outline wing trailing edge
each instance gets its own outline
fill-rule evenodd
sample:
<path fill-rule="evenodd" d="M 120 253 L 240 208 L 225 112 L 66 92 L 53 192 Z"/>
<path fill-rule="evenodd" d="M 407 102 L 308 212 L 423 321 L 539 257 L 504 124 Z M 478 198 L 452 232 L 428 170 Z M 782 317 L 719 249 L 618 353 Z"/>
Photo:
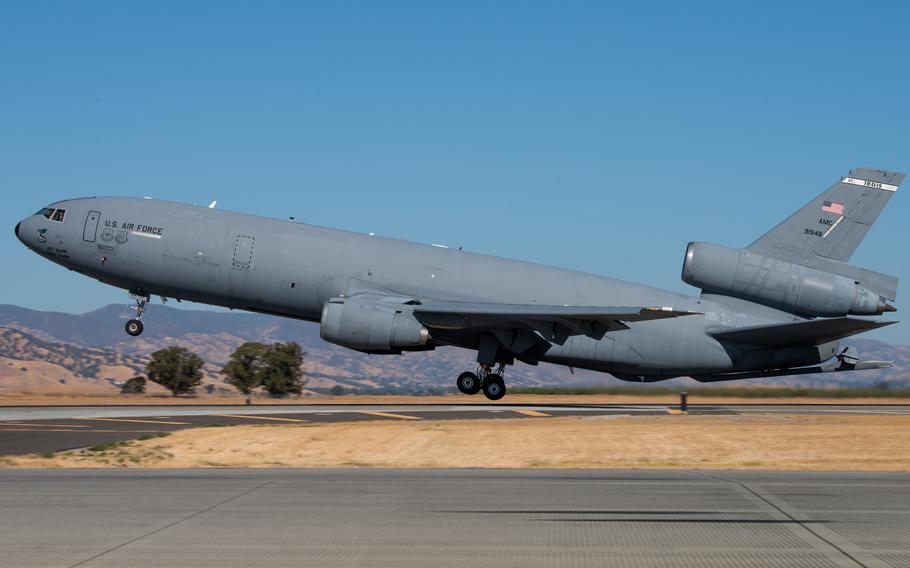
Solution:
<path fill-rule="evenodd" d="M 571 335 L 585 335 L 599 340 L 606 332 L 628 329 L 627 323 L 638 322 L 694 315 L 695 312 L 674 310 L 670 307 L 617 307 L 482 303 L 470 302 L 434 302 L 413 306 L 414 316 L 429 328 L 452 330 L 471 330 L 522 329 L 538 333 L 541 338 L 561 345 Z"/>

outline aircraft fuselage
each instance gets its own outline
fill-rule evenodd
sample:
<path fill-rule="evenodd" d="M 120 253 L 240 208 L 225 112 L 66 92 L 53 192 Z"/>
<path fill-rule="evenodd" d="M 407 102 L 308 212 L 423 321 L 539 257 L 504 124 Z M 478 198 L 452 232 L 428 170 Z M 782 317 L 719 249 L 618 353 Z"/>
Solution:
<path fill-rule="evenodd" d="M 116 287 L 142 290 L 150 294 L 319 322 L 324 304 L 331 298 L 370 292 L 410 298 L 559 306 L 664 306 L 697 312 L 694 316 L 631 323 L 629 329 L 608 333 L 599 339 L 577 334 L 551 347 L 539 360 L 613 373 L 625 378 L 656 380 L 674 376 L 810 365 L 834 357 L 838 344 L 835 340 L 818 346 L 777 349 L 743 347 L 719 342 L 705 332 L 708 327 L 737 327 L 801 320 L 791 313 L 726 296 L 705 295 L 693 297 L 592 274 L 458 250 L 167 201 L 121 197 L 71 199 L 48 206 L 66 211 L 62 222 L 38 214 L 22 220 L 15 233 L 27 247 L 56 263 Z M 477 349 L 476 341 L 455 332 L 434 331 L 433 342 Z"/>

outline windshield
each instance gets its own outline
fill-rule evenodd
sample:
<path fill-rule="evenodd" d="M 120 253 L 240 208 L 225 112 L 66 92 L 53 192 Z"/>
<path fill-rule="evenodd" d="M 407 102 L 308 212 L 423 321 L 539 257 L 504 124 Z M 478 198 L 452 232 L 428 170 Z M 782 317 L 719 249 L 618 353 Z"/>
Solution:
<path fill-rule="evenodd" d="M 58 222 L 64 222 L 66 212 L 65 209 L 43 208 L 34 214 L 36 215 L 41 215 L 46 218 L 53 221 Z"/>

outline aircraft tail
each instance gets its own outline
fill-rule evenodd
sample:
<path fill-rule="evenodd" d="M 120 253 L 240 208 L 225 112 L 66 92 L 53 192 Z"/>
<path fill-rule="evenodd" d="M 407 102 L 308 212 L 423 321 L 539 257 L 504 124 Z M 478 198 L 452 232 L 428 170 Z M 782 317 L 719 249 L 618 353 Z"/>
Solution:
<path fill-rule="evenodd" d="M 854 170 L 753 243 L 744 249 L 733 249 L 707 243 L 689 243 L 684 261 L 682 277 L 685 282 L 701 288 L 704 293 L 732 296 L 810 317 L 830 317 L 879 315 L 896 309 L 891 303 L 897 298 L 898 278 L 852 265 L 847 262 L 906 175 L 901 173 L 859 168 Z"/>
<path fill-rule="evenodd" d="M 844 177 L 792 215 L 747 247 L 750 251 L 795 263 L 824 269 L 820 264 L 827 264 L 824 260 L 847 262 L 905 177 L 903 173 L 857 167 Z"/>

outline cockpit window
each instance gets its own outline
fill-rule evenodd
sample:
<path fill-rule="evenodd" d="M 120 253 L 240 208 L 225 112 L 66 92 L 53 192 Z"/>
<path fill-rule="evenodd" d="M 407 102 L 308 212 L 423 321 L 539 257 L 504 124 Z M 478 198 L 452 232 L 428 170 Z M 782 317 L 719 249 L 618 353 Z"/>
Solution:
<path fill-rule="evenodd" d="M 65 210 L 63 209 L 56 209 L 53 214 L 52 221 L 59 222 L 63 222 L 65 217 Z"/>
<path fill-rule="evenodd" d="M 42 215 L 46 218 L 50 219 L 52 215 L 54 210 L 51 208 L 43 208 L 43 209 L 39 211 L 35 214 Z"/>

